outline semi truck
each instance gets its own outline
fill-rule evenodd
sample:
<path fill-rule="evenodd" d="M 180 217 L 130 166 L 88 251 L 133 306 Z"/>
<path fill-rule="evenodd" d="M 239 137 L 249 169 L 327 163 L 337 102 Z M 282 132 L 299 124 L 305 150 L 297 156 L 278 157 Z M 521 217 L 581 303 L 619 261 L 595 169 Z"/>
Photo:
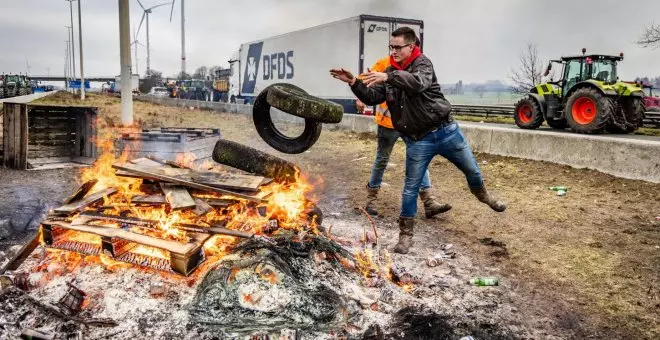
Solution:
<path fill-rule="evenodd" d="M 389 44 L 392 32 L 399 27 L 408 26 L 416 32 L 420 40 L 422 50 L 424 45 L 424 24 L 423 20 L 365 15 L 360 15 L 342 20 L 242 44 L 229 61 L 231 71 L 228 96 L 230 101 L 251 104 L 260 91 L 274 83 L 292 83 L 312 95 L 333 101 L 342 105 L 346 113 L 357 113 L 356 99 L 349 87 L 328 75 L 331 68 L 343 67 L 357 74 L 364 72 L 379 59 L 389 54 Z"/>

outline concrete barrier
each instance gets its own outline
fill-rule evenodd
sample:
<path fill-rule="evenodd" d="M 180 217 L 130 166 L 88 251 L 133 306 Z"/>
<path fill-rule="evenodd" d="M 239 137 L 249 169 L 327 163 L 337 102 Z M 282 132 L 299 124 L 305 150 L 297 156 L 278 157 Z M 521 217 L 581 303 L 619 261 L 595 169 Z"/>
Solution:
<path fill-rule="evenodd" d="M 458 122 L 474 151 L 483 153 L 549 162 L 594 170 L 620 177 L 660 183 L 660 139 L 654 138 L 638 139 L 626 136 L 588 135 L 581 134 L 538 130 L 524 130 L 513 127 L 506 127 L 497 124 Z M 237 114 L 252 115 L 252 105 L 248 105 L 172 99 L 143 96 L 137 99 L 170 106 L 192 107 Z M 350 114 L 345 116 L 339 124 L 324 124 L 324 129 L 335 130 L 340 129 L 360 133 L 376 133 L 374 117 Z M 294 123 L 302 123 L 301 119 L 282 112 L 273 112 L 272 116 L 273 120 Z"/>

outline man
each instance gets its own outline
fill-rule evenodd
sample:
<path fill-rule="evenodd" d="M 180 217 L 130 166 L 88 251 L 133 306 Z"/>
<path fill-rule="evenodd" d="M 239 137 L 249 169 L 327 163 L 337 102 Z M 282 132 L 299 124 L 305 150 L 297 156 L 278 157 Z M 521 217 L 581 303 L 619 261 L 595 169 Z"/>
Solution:
<path fill-rule="evenodd" d="M 485 188 L 480 169 L 464 136 L 451 115 L 451 106 L 442 93 L 431 62 L 415 45 L 416 35 L 410 27 L 400 27 L 392 33 L 390 42 L 391 64 L 384 72 L 369 72 L 364 75 L 364 80 L 358 79 L 350 72 L 342 68 L 329 71 L 333 77 L 349 84 L 354 94 L 367 105 L 376 105 L 386 101 L 390 110 L 394 128 L 401 133 L 406 146 L 406 176 L 402 199 L 402 205 L 399 221 L 399 240 L 393 251 L 403 254 L 407 253 L 412 245 L 414 226 L 414 218 L 417 209 L 416 198 L 425 172 L 434 156 L 440 155 L 447 159 L 464 173 L 470 190 L 479 200 L 498 212 L 505 211 L 507 204 L 491 196 Z"/>
<path fill-rule="evenodd" d="M 391 153 L 396 142 L 401 135 L 398 131 L 393 128 L 391 118 L 387 104 L 384 102 L 376 106 L 375 119 L 377 126 L 377 149 L 376 156 L 371 171 L 370 179 L 366 186 L 367 194 L 365 209 L 370 215 L 378 215 L 375 205 L 382 182 L 383 175 L 389 161 Z M 422 179 L 419 195 L 424 207 L 426 217 L 430 218 L 438 214 L 443 213 L 451 209 L 450 204 L 441 204 L 436 201 L 431 192 L 431 183 L 428 170 L 426 170 Z M 384 72 L 390 65 L 390 55 L 377 61 L 369 70 L 372 72 Z M 419 39 L 416 40 L 416 46 L 420 45 Z"/>

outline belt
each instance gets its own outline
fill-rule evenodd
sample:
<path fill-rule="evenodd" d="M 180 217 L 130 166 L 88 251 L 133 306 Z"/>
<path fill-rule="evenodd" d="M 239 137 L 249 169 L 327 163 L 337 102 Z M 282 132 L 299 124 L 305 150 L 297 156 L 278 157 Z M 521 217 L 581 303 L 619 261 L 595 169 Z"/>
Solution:
<path fill-rule="evenodd" d="M 434 132 L 441 128 L 446 127 L 454 123 L 455 121 L 452 116 L 447 120 L 442 122 L 432 129 L 430 132 Z"/>

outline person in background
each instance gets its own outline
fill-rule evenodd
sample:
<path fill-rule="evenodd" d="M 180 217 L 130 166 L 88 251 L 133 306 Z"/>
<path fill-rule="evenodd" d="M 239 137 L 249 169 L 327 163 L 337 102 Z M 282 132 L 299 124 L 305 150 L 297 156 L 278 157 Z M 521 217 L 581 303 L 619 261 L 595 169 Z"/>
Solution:
<path fill-rule="evenodd" d="M 375 109 L 375 121 L 377 125 L 377 147 L 375 159 L 372 167 L 369 181 L 366 186 L 367 194 L 365 209 L 371 216 L 380 214 L 376 208 L 376 203 L 381 186 L 384 173 L 390 158 L 394 145 L 401 135 L 393 126 L 387 103 L 384 102 L 377 105 Z M 437 202 L 431 191 L 432 188 L 428 168 L 424 174 L 419 192 L 419 196 L 423 204 L 426 218 L 430 218 L 438 214 L 449 211 L 452 207 L 448 204 L 441 204 Z M 390 57 L 389 55 L 375 62 L 367 71 L 374 72 L 384 72 L 390 65 Z M 365 104 L 358 100 L 358 109 L 362 104 L 362 112 Z M 417 38 L 415 46 L 420 46 L 420 42 Z"/>
<path fill-rule="evenodd" d="M 393 251 L 405 255 L 413 244 L 414 220 L 417 210 L 416 198 L 424 176 L 430 163 L 436 155 L 440 155 L 450 161 L 463 172 L 472 193 L 480 201 L 488 205 L 497 212 L 503 212 L 508 207 L 506 203 L 490 195 L 486 189 L 480 169 L 466 139 L 451 114 L 451 105 L 444 96 L 438 83 L 432 62 L 427 58 L 415 44 L 417 38 L 414 30 L 408 27 L 400 27 L 391 33 L 390 48 L 391 53 L 390 66 L 383 72 L 368 72 L 358 79 L 350 72 L 342 68 L 336 68 L 329 71 L 333 77 L 349 84 L 354 94 L 367 105 L 376 105 L 386 101 L 390 110 L 393 126 L 401 134 L 406 146 L 406 177 L 402 197 L 402 204 L 399 219 L 399 240 Z"/>

